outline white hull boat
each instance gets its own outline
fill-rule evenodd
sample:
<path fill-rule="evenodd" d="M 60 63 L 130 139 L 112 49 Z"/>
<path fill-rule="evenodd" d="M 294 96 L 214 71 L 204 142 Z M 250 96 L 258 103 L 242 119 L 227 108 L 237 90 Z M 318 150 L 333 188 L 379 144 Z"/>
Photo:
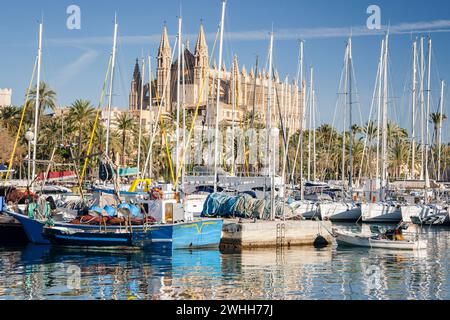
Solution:
<path fill-rule="evenodd" d="M 358 221 L 361 217 L 361 207 L 353 202 L 328 202 L 319 204 L 319 208 L 320 214 L 323 220 L 338 221 Z"/>
<path fill-rule="evenodd" d="M 297 215 L 307 219 L 321 218 L 317 203 L 312 201 L 298 201 L 291 203 L 290 206 L 294 212 L 294 215 Z"/>
<path fill-rule="evenodd" d="M 428 215 L 431 209 L 429 206 L 417 204 L 418 205 L 412 205 L 402 206 L 401 209 L 402 218 L 403 222 L 411 223 L 412 222 L 414 218 L 419 218 L 419 219 Z"/>
<path fill-rule="evenodd" d="M 391 223 L 399 223 L 402 219 L 402 214 L 400 205 L 393 202 L 378 202 L 376 203 L 365 203 L 361 204 L 362 221 L 365 222 Z"/>
<path fill-rule="evenodd" d="M 397 241 L 386 239 L 380 239 L 379 236 L 358 234 L 353 233 L 345 231 L 338 231 L 334 230 L 334 234 L 336 238 L 338 245 L 351 246 L 370 248 L 390 249 L 399 250 L 421 250 L 427 248 L 427 241 L 418 239 L 414 240 L 397 240 Z"/>

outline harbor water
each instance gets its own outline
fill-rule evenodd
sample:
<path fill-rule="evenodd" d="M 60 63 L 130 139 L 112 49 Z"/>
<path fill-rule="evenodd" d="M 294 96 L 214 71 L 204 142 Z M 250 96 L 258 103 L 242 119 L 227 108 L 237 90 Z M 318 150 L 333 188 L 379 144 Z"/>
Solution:
<path fill-rule="evenodd" d="M 421 237 L 428 239 L 428 249 L 421 251 L 398 251 L 375 249 L 339 248 L 334 246 L 318 249 L 310 247 L 253 250 L 240 252 L 222 252 L 218 250 L 178 251 L 171 253 L 122 252 L 118 253 L 68 251 L 44 246 L 0 247 L 0 300 L 34 300 L 97 299 L 142 300 L 161 299 L 165 300 L 180 299 L 237 299 L 332 300 L 420 299 L 450 299 L 450 277 L 449 273 L 450 251 L 450 228 L 422 228 Z M 344 229 L 360 230 L 361 226 L 351 225 L 337 225 Z"/>

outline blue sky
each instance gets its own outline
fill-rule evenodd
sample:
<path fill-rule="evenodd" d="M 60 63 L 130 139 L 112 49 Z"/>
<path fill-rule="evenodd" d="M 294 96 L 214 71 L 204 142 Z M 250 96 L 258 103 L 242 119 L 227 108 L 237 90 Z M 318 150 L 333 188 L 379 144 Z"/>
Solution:
<path fill-rule="evenodd" d="M 409 79 L 411 75 L 411 43 L 413 37 L 431 34 L 433 39 L 433 84 L 432 93 L 433 109 L 437 108 L 440 79 L 447 79 L 450 84 L 450 67 L 448 55 L 450 48 L 450 2 L 445 0 L 386 0 L 382 1 L 368 0 L 316 1 L 288 0 L 267 1 L 255 0 L 229 0 L 227 8 L 224 60 L 229 67 L 233 54 L 238 54 L 240 66 L 245 64 L 248 70 L 254 65 L 256 53 L 265 61 L 268 48 L 268 35 L 273 23 L 275 35 L 274 63 L 282 79 L 287 75 L 294 77 L 297 69 L 298 39 L 305 39 L 306 66 L 314 66 L 318 101 L 319 122 L 333 122 L 338 86 L 343 60 L 346 37 L 353 31 L 353 51 L 362 120 L 367 121 L 375 78 L 382 36 L 379 31 L 366 30 L 367 7 L 372 4 L 380 5 L 382 12 L 382 24 L 391 26 L 390 70 L 393 102 L 390 113 L 391 118 L 405 126 L 409 126 Z M 171 36 L 175 35 L 177 28 L 177 18 L 181 5 L 184 31 L 189 35 L 192 48 L 202 19 L 212 48 L 212 36 L 218 27 L 221 6 L 219 0 L 167 0 L 163 1 L 145 0 L 80 0 L 64 1 L 48 0 L 32 1 L 3 1 L 0 16 L 0 86 L 14 89 L 13 102 L 18 105 L 22 103 L 35 59 L 37 43 L 38 20 L 43 16 L 45 24 L 43 63 L 43 80 L 58 92 L 58 104 L 66 105 L 78 98 L 88 99 L 97 104 L 112 42 L 114 12 L 118 13 L 119 29 L 119 47 L 114 104 L 120 107 L 126 107 L 130 80 L 136 58 L 149 53 L 155 57 L 163 24 L 166 22 Z M 81 7 L 82 19 L 81 30 L 67 30 L 66 25 L 66 9 L 71 3 Z M 360 119 L 358 110 L 356 118 Z"/>

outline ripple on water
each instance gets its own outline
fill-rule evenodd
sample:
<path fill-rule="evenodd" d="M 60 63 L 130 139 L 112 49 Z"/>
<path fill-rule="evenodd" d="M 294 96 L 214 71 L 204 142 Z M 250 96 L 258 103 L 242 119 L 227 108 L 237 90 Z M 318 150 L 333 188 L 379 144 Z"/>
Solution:
<path fill-rule="evenodd" d="M 450 299 L 450 283 L 448 274 L 450 234 L 449 229 L 423 229 L 421 235 L 429 240 L 429 249 L 419 252 L 410 252 L 331 247 L 322 249 L 300 248 L 278 250 L 270 249 L 245 251 L 241 253 L 222 253 L 216 250 L 176 252 L 172 255 L 137 252 L 123 252 L 119 254 L 60 251 L 49 247 L 0 248 L 0 299 L 119 299 L 123 300 L 142 299 L 283 299 L 290 300 L 307 299 L 370 300 L 383 299 Z M 73 289 L 67 284 L 71 274 L 67 272 L 71 266 L 78 267 L 81 275 L 79 289 Z M 343 225 L 337 227 L 361 231 L 361 227 L 353 225 Z"/>

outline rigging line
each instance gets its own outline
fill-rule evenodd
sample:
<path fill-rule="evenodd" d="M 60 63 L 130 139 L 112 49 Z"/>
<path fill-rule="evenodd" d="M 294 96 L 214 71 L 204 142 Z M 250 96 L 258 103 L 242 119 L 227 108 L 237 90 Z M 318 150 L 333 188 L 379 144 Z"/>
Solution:
<path fill-rule="evenodd" d="M 163 96 L 162 99 L 159 95 L 159 90 L 158 86 L 156 86 L 156 90 L 155 97 L 156 95 L 156 100 L 159 104 L 158 109 L 158 116 L 155 118 L 159 119 L 162 125 L 164 124 L 162 120 L 162 110 L 163 100 L 166 104 L 171 102 L 167 102 L 164 100 L 166 96 L 167 89 L 170 85 L 170 77 L 167 77 L 167 78 L 164 84 L 163 92 Z M 149 156 L 151 156 L 153 152 L 153 147 L 155 140 L 159 124 L 157 120 L 155 123 L 152 134 L 152 138 L 150 144 L 150 149 Z M 175 38 L 174 51 L 173 49 L 170 65 L 172 64 L 176 51 L 178 41 Z M 170 155 L 168 156 L 169 166 L 173 168 Z M 167 144 L 168 142 L 166 138 L 164 138 L 166 145 L 166 153 L 167 151 L 168 146 Z M 150 165 L 152 167 L 153 167 L 151 163 Z M 150 171 L 150 175 L 152 174 Z"/>
<path fill-rule="evenodd" d="M 80 181 L 80 186 L 81 186 L 84 180 L 85 175 L 89 158 L 92 150 L 92 147 L 98 123 L 99 122 L 102 109 L 103 100 L 104 98 L 107 84 L 109 75 L 111 70 L 112 62 L 112 55 L 110 55 L 110 57 L 107 70 L 103 84 L 96 116 L 91 134 L 90 139 L 87 150 L 86 157 L 84 161 L 84 163 L 81 175 L 79 179 Z"/>
<path fill-rule="evenodd" d="M 370 126 L 371 122 L 374 108 L 377 91 L 379 83 L 378 82 L 381 70 L 381 65 L 379 62 L 375 82 L 372 98 L 371 106 L 369 114 L 369 117 L 366 128 L 365 135 L 363 152 L 358 177 L 358 182 L 360 182 L 362 177 L 362 173 L 364 164 L 365 153 L 367 146 L 369 138 L 369 135 L 373 133 L 373 123 L 371 127 Z M 368 132 L 371 128 L 372 132 Z M 367 161 L 369 165 L 369 158 Z M 370 149 L 373 146 L 369 146 Z"/>
<path fill-rule="evenodd" d="M 25 117 L 27 107 L 29 99 L 29 96 L 32 89 L 33 83 L 35 77 L 36 69 L 37 69 L 38 57 L 36 57 L 35 62 L 30 81 L 27 91 L 25 101 L 23 107 L 21 118 L 18 131 L 16 135 L 15 141 L 11 155 L 9 163 L 8 168 L 4 181 L 5 182 L 7 181 L 11 172 L 12 167 L 14 159 L 20 136 Z M 30 161 L 30 159 L 27 160 Z"/>
<path fill-rule="evenodd" d="M 332 146 L 334 135 L 338 136 L 339 135 L 337 131 L 333 129 L 335 124 L 336 118 L 337 110 L 339 106 L 342 102 L 341 100 L 341 96 L 340 92 L 343 85 L 344 75 L 345 65 L 345 61 L 342 67 L 340 79 L 338 87 L 338 90 L 336 102 L 334 110 L 333 121 L 332 120 L 330 139 L 328 147 L 328 151 L 326 157 L 326 158 L 323 175 L 324 174 L 328 167 L 330 162 L 331 145 Z"/>

